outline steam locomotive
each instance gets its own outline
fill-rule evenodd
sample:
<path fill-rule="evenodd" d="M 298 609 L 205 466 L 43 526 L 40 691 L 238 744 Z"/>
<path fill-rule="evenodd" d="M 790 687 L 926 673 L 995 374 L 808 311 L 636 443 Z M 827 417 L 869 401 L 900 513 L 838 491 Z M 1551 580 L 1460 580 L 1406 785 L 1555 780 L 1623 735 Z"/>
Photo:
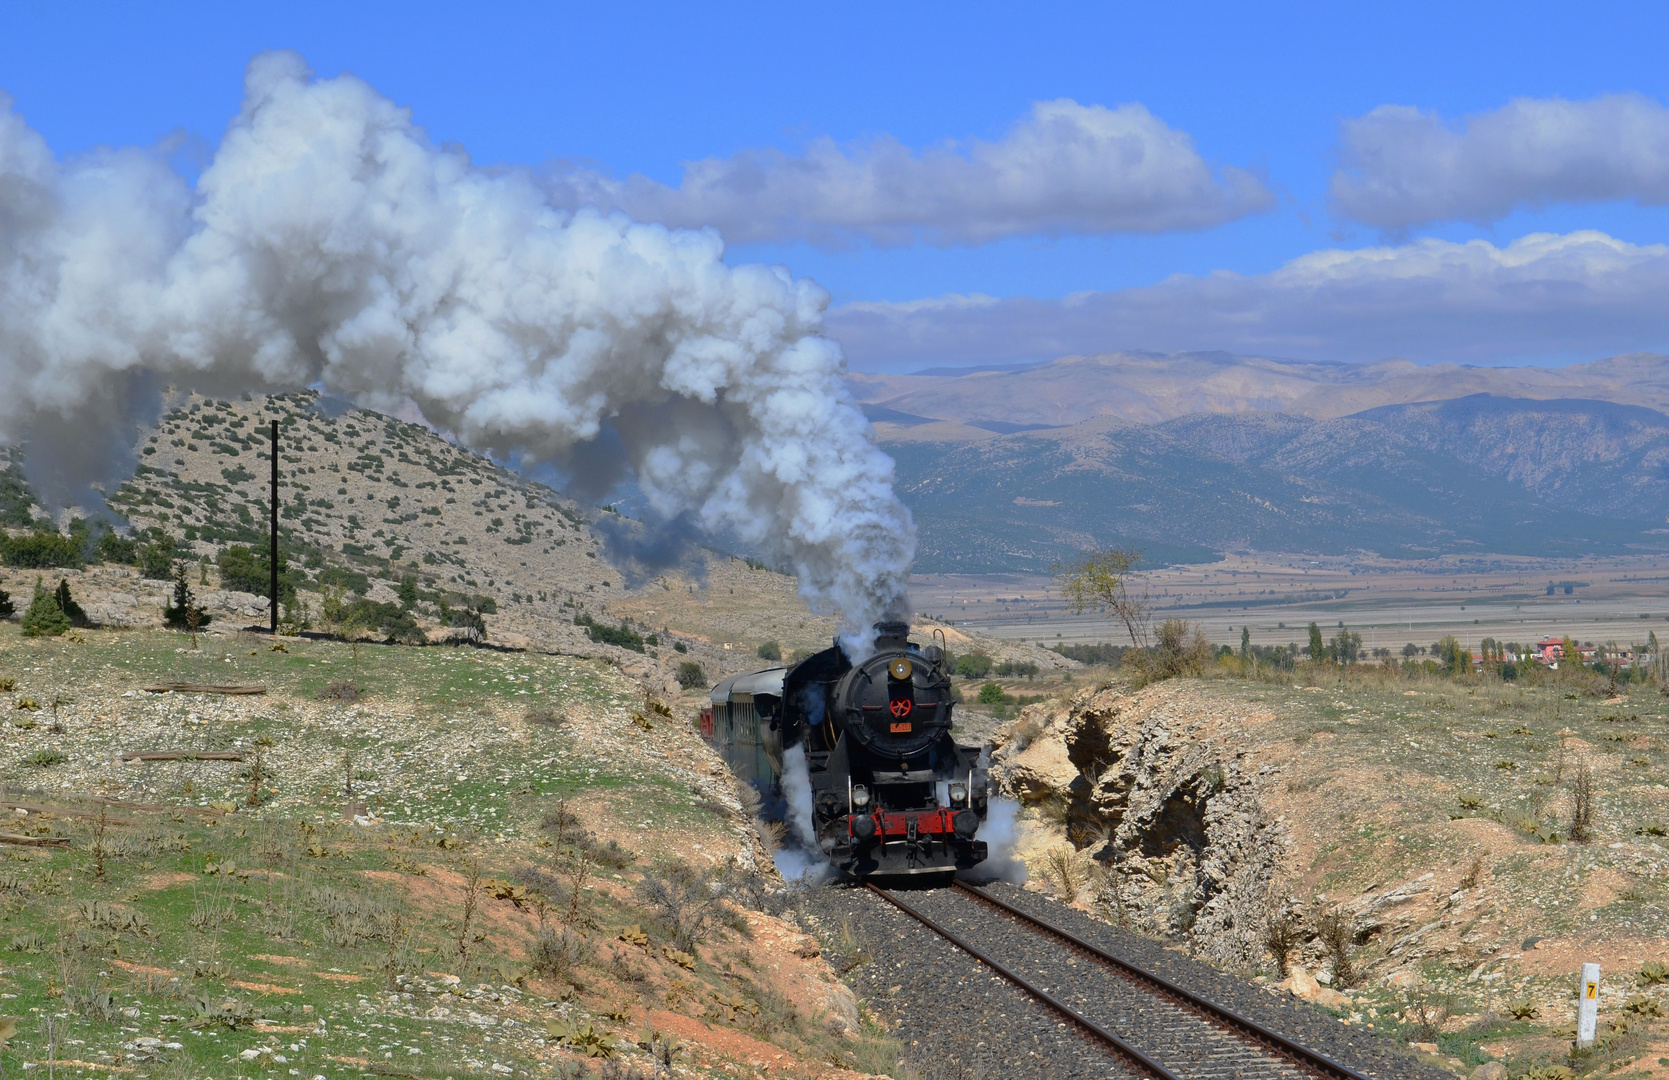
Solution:
<path fill-rule="evenodd" d="M 878 622 L 875 653 L 853 665 L 838 643 L 795 664 L 727 678 L 711 691 L 711 708 L 702 710 L 702 731 L 738 777 L 757 788 L 767 819 L 788 822 L 796 832 L 814 834 L 816 845 L 840 873 L 854 878 L 935 876 L 947 878 L 986 859 L 988 845 L 975 838 L 987 813 L 987 778 L 978 747 L 958 745 L 952 737 L 952 691 L 941 633 L 936 644 L 921 646 L 909 641 L 907 623 Z"/>

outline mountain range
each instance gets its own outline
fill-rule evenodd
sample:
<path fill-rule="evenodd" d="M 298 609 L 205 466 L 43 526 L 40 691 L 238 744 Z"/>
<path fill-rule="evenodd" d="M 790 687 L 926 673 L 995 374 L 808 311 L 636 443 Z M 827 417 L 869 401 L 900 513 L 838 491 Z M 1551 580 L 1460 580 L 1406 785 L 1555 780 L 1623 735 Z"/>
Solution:
<path fill-rule="evenodd" d="M 1147 549 L 1149 562 L 1197 561 L 1233 550 L 1376 554 L 1414 558 L 1457 552 L 1564 555 L 1669 550 L 1669 357 L 1631 356 L 1561 369 L 1422 367 L 1396 362 L 1356 368 L 1203 354 L 1166 358 L 1123 353 L 1113 357 L 1071 358 L 1026 369 L 901 377 L 857 377 L 856 389 L 897 467 L 900 489 L 921 527 L 921 572 L 1036 571 L 1092 543 L 1127 542 Z"/>

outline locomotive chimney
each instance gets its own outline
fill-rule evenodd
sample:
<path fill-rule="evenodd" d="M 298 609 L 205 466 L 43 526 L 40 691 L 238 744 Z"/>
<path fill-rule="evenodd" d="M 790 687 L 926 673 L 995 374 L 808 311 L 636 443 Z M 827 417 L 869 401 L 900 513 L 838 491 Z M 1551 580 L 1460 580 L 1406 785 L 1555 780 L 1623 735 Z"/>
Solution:
<path fill-rule="evenodd" d="M 883 621 L 872 624 L 877 636 L 876 650 L 881 652 L 894 651 L 905 651 L 908 645 L 909 623 L 901 621 Z"/>

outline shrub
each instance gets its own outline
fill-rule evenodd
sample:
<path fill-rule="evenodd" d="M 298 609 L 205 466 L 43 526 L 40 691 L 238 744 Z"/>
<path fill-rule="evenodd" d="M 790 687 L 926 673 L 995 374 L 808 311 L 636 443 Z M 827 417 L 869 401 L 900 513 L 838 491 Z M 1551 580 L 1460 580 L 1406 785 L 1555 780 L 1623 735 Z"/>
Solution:
<path fill-rule="evenodd" d="M 139 543 L 133 539 L 121 536 L 114 532 L 105 532 L 99 538 L 96 551 L 99 559 L 106 562 L 128 565 L 134 564 L 138 561 Z"/>
<path fill-rule="evenodd" d="M 1290 910 L 1271 917 L 1266 924 L 1263 943 L 1274 961 L 1279 975 L 1283 978 L 1290 974 L 1291 955 L 1302 945 L 1302 936 Z"/>
<path fill-rule="evenodd" d="M 211 617 L 195 604 L 188 582 L 184 565 L 180 563 L 175 567 L 173 602 L 163 610 L 165 625 L 173 629 L 194 631 L 203 629 L 210 623 Z"/>
<path fill-rule="evenodd" d="M 171 536 L 160 532 L 155 534 L 139 549 L 138 560 L 144 578 L 155 580 L 167 580 L 173 576 L 174 566 L 178 551 L 178 545 Z"/>
<path fill-rule="evenodd" d="M 4 590 L 0 590 L 0 619 L 6 619 L 11 617 L 15 612 L 15 605 L 11 598 L 10 594 Z"/>
<path fill-rule="evenodd" d="M 783 655 L 780 645 L 777 641 L 771 640 L 763 643 L 757 648 L 757 655 L 762 659 L 773 661 L 780 661 Z"/>
<path fill-rule="evenodd" d="M 655 913 L 676 949 L 690 953 L 719 926 L 733 924 L 734 916 L 722 902 L 728 890 L 724 876 L 718 868 L 699 869 L 681 860 L 675 859 L 661 866 L 658 872 L 646 875 L 638 887 L 638 894 Z"/>
<path fill-rule="evenodd" d="M 991 659 L 988 655 L 975 652 L 957 658 L 954 669 L 957 674 L 969 679 L 982 678 L 986 676 L 991 672 L 993 664 Z"/>
<path fill-rule="evenodd" d="M 1572 785 L 1572 818 L 1568 833 L 1571 840 L 1578 843 L 1586 843 L 1590 838 L 1593 824 L 1595 797 L 1594 777 L 1590 766 L 1583 761 L 1576 771 Z"/>
<path fill-rule="evenodd" d="M 323 701 L 333 701 L 347 703 L 357 702 L 363 694 L 361 690 L 354 682 L 347 680 L 339 680 L 329 684 L 318 692 L 318 698 Z"/>
<path fill-rule="evenodd" d="M 686 689 L 692 689 L 705 686 L 707 682 L 707 678 L 701 664 L 695 661 L 684 661 L 679 664 L 676 677 L 680 685 Z"/>
<path fill-rule="evenodd" d="M 53 636 L 60 635 L 71 629 L 72 622 L 59 605 L 56 595 L 44 589 L 38 579 L 32 601 L 22 619 L 22 633 L 28 637 Z"/>
<path fill-rule="evenodd" d="M 1317 918 L 1315 925 L 1317 937 L 1332 965 L 1332 976 L 1335 986 L 1348 987 L 1353 983 L 1355 975 L 1353 962 L 1354 930 L 1350 917 L 1334 909 Z"/>
<path fill-rule="evenodd" d="M 81 541 L 76 538 L 63 536 L 55 532 L 33 532 L 21 536 L 0 538 L 0 554 L 7 565 L 25 568 L 79 567 L 83 563 Z"/>
<path fill-rule="evenodd" d="M 35 752 L 28 759 L 28 763 L 31 767 L 40 768 L 46 768 L 60 764 L 67 760 L 67 755 L 55 749 L 44 749 Z"/>
<path fill-rule="evenodd" d="M 347 628 L 355 628 L 381 635 L 388 641 L 406 644 L 425 644 L 427 638 L 417 624 L 413 614 L 394 603 L 381 603 L 365 599 L 357 599 L 342 609 L 341 621 Z M 473 626 L 485 640 L 485 625 L 479 614 L 467 610 L 451 612 L 450 626 Z"/>
<path fill-rule="evenodd" d="M 66 579 L 61 579 L 60 583 L 55 592 L 54 598 L 63 614 L 70 619 L 72 627 L 85 628 L 91 625 L 90 621 L 83 608 L 73 599 Z"/>
<path fill-rule="evenodd" d="M 366 574 L 357 572 L 338 566 L 324 568 L 319 575 L 319 581 L 322 586 L 332 586 L 361 595 L 368 593 L 370 588 L 369 578 Z"/>
<path fill-rule="evenodd" d="M 1099 665 L 1118 666 L 1130 646 L 1101 643 L 1099 644 L 1058 644 L 1052 647 L 1052 651 L 1086 665 Z"/>
<path fill-rule="evenodd" d="M 270 570 L 260 562 L 252 549 L 247 546 L 231 546 L 220 552 L 216 560 L 220 573 L 221 586 L 226 589 L 264 596 L 270 589 Z"/>
<path fill-rule="evenodd" d="M 630 649 L 641 653 L 645 651 L 645 643 L 643 638 L 629 627 L 624 619 L 618 628 L 608 626 L 597 622 L 587 613 L 575 617 L 575 624 L 585 628 L 588 638 L 594 642 Z"/>
<path fill-rule="evenodd" d="M 216 559 L 223 588 L 267 597 L 271 590 L 271 563 L 265 552 L 259 552 L 249 546 L 235 545 L 222 550 Z M 284 553 L 281 549 L 279 556 L 279 590 L 281 603 L 294 603 L 296 588 Z"/>
<path fill-rule="evenodd" d="M 1006 696 L 1001 686 L 994 682 L 987 682 L 980 689 L 977 700 L 982 704 L 991 705 L 1003 704 Z"/>

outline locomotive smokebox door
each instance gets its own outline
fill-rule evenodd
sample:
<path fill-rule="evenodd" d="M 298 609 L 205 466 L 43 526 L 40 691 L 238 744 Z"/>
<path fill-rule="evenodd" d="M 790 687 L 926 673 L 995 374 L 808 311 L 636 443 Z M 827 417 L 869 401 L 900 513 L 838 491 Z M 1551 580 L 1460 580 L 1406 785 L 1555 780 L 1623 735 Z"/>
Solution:
<path fill-rule="evenodd" d="M 914 731 L 915 702 L 913 680 L 913 666 L 908 659 L 900 657 L 892 661 L 888 667 L 888 705 L 890 729 L 891 734 L 908 734 Z"/>

